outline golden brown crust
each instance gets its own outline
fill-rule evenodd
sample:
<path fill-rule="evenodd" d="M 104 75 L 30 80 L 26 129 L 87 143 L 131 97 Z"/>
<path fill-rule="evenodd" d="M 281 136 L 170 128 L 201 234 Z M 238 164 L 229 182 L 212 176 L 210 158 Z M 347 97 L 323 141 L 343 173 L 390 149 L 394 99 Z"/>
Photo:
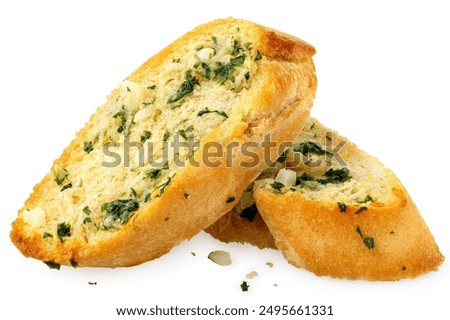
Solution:
<path fill-rule="evenodd" d="M 278 195 L 264 189 L 255 190 L 254 197 L 261 214 L 275 238 L 277 246 L 291 263 L 309 270 L 320 276 L 327 276 L 351 279 L 382 280 L 398 280 L 404 278 L 414 278 L 429 271 L 435 271 L 444 259 L 424 221 L 410 197 L 402 187 L 394 187 L 395 201 L 382 207 L 372 207 L 359 214 L 354 214 L 358 206 L 348 206 L 346 213 L 341 213 L 336 204 L 305 199 L 300 192 Z M 374 238 L 374 248 L 370 249 L 370 241 L 364 242 L 364 238 Z"/>
<path fill-rule="evenodd" d="M 244 243 L 248 243 L 262 249 L 267 248 L 276 249 L 275 241 L 263 219 L 259 213 L 257 213 L 252 221 L 250 221 L 240 216 L 235 209 L 233 209 L 219 219 L 211 226 L 205 229 L 205 231 L 220 241 L 228 243 L 233 242 Z"/>
<path fill-rule="evenodd" d="M 262 162 L 253 167 L 235 166 L 231 168 L 224 165 L 215 168 L 207 167 L 201 162 L 199 167 L 189 166 L 174 177 L 170 185 L 161 197 L 153 200 L 145 210 L 140 210 L 119 230 L 112 236 L 106 236 L 93 242 L 88 242 L 84 239 L 76 238 L 63 241 L 55 247 L 51 246 L 42 238 L 42 234 L 30 231 L 21 216 L 15 221 L 10 235 L 13 242 L 25 256 L 67 265 L 74 261 L 78 266 L 101 266 L 114 267 L 135 265 L 158 257 L 169 251 L 173 246 L 193 236 L 211 224 L 233 207 L 233 203 L 226 203 L 227 198 L 233 196 L 237 198 L 266 165 Z M 233 141 L 262 143 L 265 134 L 270 133 L 273 142 L 279 143 L 292 140 L 300 129 L 308 116 L 316 88 L 316 80 L 311 55 L 315 52 L 311 46 L 284 36 L 278 36 L 271 30 L 243 20 L 226 19 L 214 21 L 199 27 L 178 40 L 147 61 L 127 79 L 136 81 L 145 76 L 146 70 L 154 68 L 177 52 L 183 49 L 183 44 L 197 37 L 211 34 L 211 29 L 240 25 L 254 32 L 255 43 L 261 48 L 261 53 L 265 58 L 261 60 L 259 72 L 264 79 L 257 93 L 247 96 L 234 113 L 234 123 L 225 133 L 223 128 L 217 128 L 202 139 L 201 144 L 214 140 L 224 146 Z M 84 153 L 79 148 L 90 129 L 96 124 L 96 113 L 55 163 L 65 168 L 65 164 L 79 162 Z M 53 175 L 49 172 L 40 184 L 36 185 L 24 208 L 33 208 L 37 201 L 47 197 L 47 190 L 53 182 Z M 273 161 L 278 157 L 278 148 L 272 148 L 269 152 L 260 146 L 256 151 L 261 160 L 266 155 Z M 236 164 L 246 160 L 240 149 L 235 149 L 234 159 Z M 116 88 L 108 99 L 113 99 L 117 93 Z M 199 160 L 202 156 L 201 151 L 194 156 Z M 237 122 L 239 115 L 245 116 Z M 185 194 L 190 194 L 187 200 Z"/>
<path fill-rule="evenodd" d="M 263 177 L 274 177 L 283 164 L 266 172 L 255 182 L 256 190 L 254 196 L 257 208 L 263 215 L 264 221 L 257 212 L 254 224 L 242 218 L 233 210 L 205 230 L 217 239 L 227 242 L 248 242 L 261 248 L 270 247 L 270 240 L 275 241 L 276 246 L 294 265 L 308 269 L 321 276 L 325 275 L 342 278 L 377 280 L 397 280 L 403 278 L 412 278 L 429 271 L 436 270 L 444 259 L 435 243 L 431 234 L 412 200 L 395 175 L 378 161 L 332 130 L 321 125 L 317 120 L 310 118 L 306 123 L 301 134 L 295 140 L 295 144 L 309 139 L 325 147 L 329 135 L 333 148 L 344 143 L 341 149 L 337 148 L 339 157 L 344 160 L 353 178 L 346 184 L 337 184 L 324 189 L 304 187 L 299 189 L 285 190 L 285 194 L 276 194 L 270 184 L 274 181 Z M 299 162 L 295 168 L 314 177 L 319 172 L 323 172 L 322 168 L 315 166 L 309 167 Z M 294 163 L 288 154 L 284 164 L 288 166 Z M 346 205 L 345 212 L 341 214 L 338 202 Z M 362 206 L 368 207 L 368 211 L 357 212 Z M 369 201 L 361 200 L 368 195 L 374 196 Z M 371 238 L 375 246 L 372 250 Z"/>

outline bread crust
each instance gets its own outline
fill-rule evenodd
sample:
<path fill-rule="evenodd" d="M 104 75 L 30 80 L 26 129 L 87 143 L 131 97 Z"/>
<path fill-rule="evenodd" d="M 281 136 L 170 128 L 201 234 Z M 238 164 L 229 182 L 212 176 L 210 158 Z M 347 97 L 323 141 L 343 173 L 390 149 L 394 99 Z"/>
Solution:
<path fill-rule="evenodd" d="M 129 221 L 111 236 L 106 236 L 93 242 L 88 242 L 84 239 L 74 237 L 57 245 L 50 245 L 43 238 L 41 234 L 29 229 L 23 219 L 24 208 L 32 208 L 45 197 L 50 184 L 54 184 L 52 174 L 48 173 L 41 183 L 37 184 L 12 226 L 10 237 L 13 242 L 25 256 L 66 265 L 106 267 L 132 266 L 161 256 L 182 241 L 192 237 L 215 221 L 232 208 L 235 202 L 227 203 L 228 197 L 238 197 L 266 166 L 262 161 L 252 168 L 238 166 L 226 167 L 226 155 L 221 159 L 223 165 L 213 168 L 205 166 L 200 160 L 200 167 L 189 165 L 173 178 L 171 183 L 162 196 L 152 201 L 149 206 L 136 212 Z M 250 22 L 230 18 L 223 20 L 217 20 L 201 26 L 188 33 L 151 58 L 126 79 L 139 82 L 145 76 L 146 70 L 154 68 L 167 59 L 175 52 L 182 51 L 184 44 L 199 36 L 211 36 L 211 30 L 239 25 L 252 31 L 262 57 L 259 72 L 263 79 L 257 93 L 247 96 L 240 106 L 235 109 L 227 127 L 223 126 L 217 127 L 200 141 L 201 146 L 210 141 L 216 141 L 225 148 L 231 141 L 262 143 L 265 134 L 270 133 L 272 141 L 278 144 L 292 140 L 307 119 L 317 85 L 314 68 L 311 57 L 315 52 L 314 48 L 304 42 Z M 93 115 L 88 123 L 77 135 L 75 139 L 64 151 L 62 155 L 54 164 L 64 167 L 69 163 L 75 163 L 81 160 L 80 146 L 98 119 L 98 112 Z M 278 156 L 278 149 L 273 147 L 269 152 L 260 147 L 255 151 L 261 159 L 268 155 L 273 162 Z M 246 158 L 241 150 L 235 149 L 233 156 L 236 163 L 245 162 Z M 195 155 L 196 160 L 202 158 L 201 147 Z M 108 99 L 114 99 L 119 89 L 115 89 Z M 190 194 L 187 200 L 184 194 Z"/>
<path fill-rule="evenodd" d="M 348 206 L 346 213 L 341 213 L 336 204 L 305 199 L 300 192 L 278 195 L 264 189 L 257 189 L 253 195 L 259 210 L 274 238 L 277 246 L 291 264 L 308 269 L 320 276 L 329 276 L 338 278 L 376 280 L 398 280 L 404 278 L 414 278 L 420 275 L 437 269 L 444 259 L 429 230 L 406 190 L 396 182 L 393 191 L 395 196 L 390 203 L 386 203 L 381 206 L 374 206 L 359 214 L 354 214 L 359 206 Z M 370 249 L 362 240 L 366 237 L 374 238 L 374 248 Z"/>
<path fill-rule="evenodd" d="M 404 278 L 412 278 L 436 269 L 445 260 L 413 201 L 401 183 L 390 170 L 385 168 L 381 163 L 332 130 L 321 125 L 317 120 L 310 118 L 306 123 L 301 134 L 295 139 L 296 143 L 304 141 L 309 137 L 323 146 L 332 140 L 332 148 L 345 142 L 337 154 L 349 165 L 351 175 L 355 175 L 356 180 L 368 180 L 367 185 L 337 186 L 338 191 L 324 198 L 318 196 L 308 197 L 304 189 L 294 191 L 290 190 L 283 194 L 276 193 L 270 186 L 273 180 L 257 179 L 253 196 L 258 210 L 253 223 L 244 219 L 233 209 L 206 230 L 214 237 L 224 242 L 245 242 L 263 248 L 276 246 L 292 264 L 312 271 L 318 275 L 352 279 L 383 280 L 398 280 Z M 348 190 L 355 189 L 365 196 L 372 192 L 373 200 L 352 200 Z M 304 167 L 299 163 L 300 172 L 314 175 L 318 167 Z M 273 176 L 278 171 L 271 171 L 270 175 L 262 173 L 261 177 Z M 342 213 L 338 204 L 339 200 L 345 206 Z M 362 206 L 367 207 L 366 211 L 357 212 Z M 369 238 L 373 239 L 374 243 L 369 242 Z M 378 193 L 378 200 L 374 193 Z"/>
<path fill-rule="evenodd" d="M 276 249 L 275 241 L 263 219 L 259 213 L 257 213 L 252 221 L 250 221 L 240 216 L 234 208 L 219 219 L 209 227 L 204 230 L 215 238 L 223 242 L 229 243 L 231 242 L 248 243 L 262 249 L 269 248 Z"/>

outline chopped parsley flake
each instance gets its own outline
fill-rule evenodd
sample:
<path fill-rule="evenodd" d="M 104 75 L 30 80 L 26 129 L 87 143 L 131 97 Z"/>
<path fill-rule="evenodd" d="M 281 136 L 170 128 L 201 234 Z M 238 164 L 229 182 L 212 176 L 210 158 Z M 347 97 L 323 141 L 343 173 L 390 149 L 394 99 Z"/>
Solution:
<path fill-rule="evenodd" d="M 85 219 L 84 217 L 83 224 L 91 223 L 92 221 L 93 220 L 89 217 L 86 217 Z"/>
<path fill-rule="evenodd" d="M 120 121 L 119 125 L 117 129 L 117 132 L 121 133 L 123 132 L 125 136 L 128 136 L 130 132 L 129 128 L 127 128 L 127 116 L 126 111 L 124 106 L 123 105 L 120 111 L 119 111 L 115 114 L 113 116 L 114 119 L 120 119 Z"/>
<path fill-rule="evenodd" d="M 286 159 L 286 157 L 287 151 L 283 151 L 279 157 L 278 156 L 277 162 L 282 163 L 284 163 Z"/>
<path fill-rule="evenodd" d="M 345 203 L 339 202 L 337 203 L 340 211 L 342 213 L 346 212 L 347 207 Z"/>
<path fill-rule="evenodd" d="M 332 155 L 332 153 L 322 149 L 319 145 L 313 142 L 309 141 L 305 141 L 301 143 L 293 145 L 293 149 L 295 152 L 299 152 L 303 154 L 303 155 L 307 155 L 311 153 L 319 155 L 323 155 L 325 154 Z"/>
<path fill-rule="evenodd" d="M 357 215 L 369 209 L 365 206 L 363 206 L 359 208 L 355 213 Z"/>
<path fill-rule="evenodd" d="M 280 192 L 281 192 L 281 190 L 284 186 L 284 184 L 276 181 L 275 182 L 271 184 L 272 188 Z"/>
<path fill-rule="evenodd" d="M 105 229 L 109 229 L 118 225 L 127 223 L 135 211 L 139 210 L 139 203 L 134 199 L 119 199 L 108 203 L 104 203 L 101 207 L 101 211 L 106 213 L 103 221 L 103 225 Z"/>
<path fill-rule="evenodd" d="M 60 269 L 61 265 L 60 264 L 49 261 L 44 261 L 45 264 L 51 269 L 61 270 Z"/>
<path fill-rule="evenodd" d="M 56 185 L 62 186 L 62 185 L 64 181 L 67 177 L 69 174 L 69 172 L 67 170 L 63 169 L 58 172 L 54 174 L 54 181 L 58 184 Z"/>
<path fill-rule="evenodd" d="M 297 176 L 296 181 L 296 185 L 301 185 L 306 182 L 313 181 L 315 181 L 315 179 L 313 178 L 305 172 L 300 176 Z"/>
<path fill-rule="evenodd" d="M 374 239 L 371 237 L 364 237 L 363 241 L 365 245 L 366 245 L 368 249 L 373 250 L 375 246 Z"/>
<path fill-rule="evenodd" d="M 83 150 L 88 154 L 92 151 L 93 151 L 94 147 L 93 149 L 93 142 L 91 141 L 85 141 L 84 144 Z"/>
<path fill-rule="evenodd" d="M 73 259 L 71 258 L 69 261 L 72 267 L 75 268 L 77 267 L 77 262 Z"/>
<path fill-rule="evenodd" d="M 164 192 L 166 188 L 170 183 L 171 181 L 171 177 L 168 177 L 166 181 L 167 182 L 165 182 L 159 186 L 157 187 L 160 188 L 160 194 L 161 196 Z"/>
<path fill-rule="evenodd" d="M 199 61 L 194 64 L 194 68 L 196 69 L 196 74 L 197 74 L 209 80 L 211 79 L 211 70 L 210 66 L 207 63 Z"/>
<path fill-rule="evenodd" d="M 87 206 L 83 208 L 82 211 L 87 215 L 91 214 L 91 211 L 89 207 Z"/>
<path fill-rule="evenodd" d="M 254 61 L 257 61 L 262 59 L 262 55 L 260 53 L 258 49 L 257 52 L 257 53 L 254 59 Z"/>
<path fill-rule="evenodd" d="M 372 237 L 368 237 L 364 236 L 359 226 L 357 226 L 356 230 L 359 235 L 363 241 L 363 242 L 369 250 L 373 250 L 375 246 L 375 243 L 373 238 Z"/>
<path fill-rule="evenodd" d="M 178 131 L 178 134 L 186 140 L 188 140 L 187 133 L 186 135 L 186 130 L 184 129 L 182 129 Z"/>
<path fill-rule="evenodd" d="M 199 117 L 205 114 L 212 113 L 216 113 L 226 118 L 228 118 L 228 116 L 224 111 L 214 110 L 209 110 L 209 108 L 205 107 L 207 108 L 205 108 L 201 110 L 197 113 L 197 117 L 198 115 Z"/>
<path fill-rule="evenodd" d="M 322 184 L 335 183 L 341 183 L 349 180 L 352 177 L 349 175 L 349 171 L 348 168 L 336 169 L 331 168 L 324 174 L 326 177 L 326 179 L 322 179 L 318 180 L 317 181 Z"/>
<path fill-rule="evenodd" d="M 247 292 L 249 288 L 250 287 L 246 281 L 243 281 L 241 285 L 240 284 L 241 289 L 243 292 Z"/>
<path fill-rule="evenodd" d="M 369 193 L 362 201 L 358 201 L 358 203 L 362 203 L 373 202 L 373 199 Z"/>
<path fill-rule="evenodd" d="M 65 185 L 61 188 L 61 192 L 67 189 L 72 188 L 72 183 L 69 183 Z"/>
<path fill-rule="evenodd" d="M 140 140 L 142 144 L 149 139 L 150 139 L 151 135 L 151 132 L 149 131 L 143 131 L 143 133 L 140 138 Z"/>
<path fill-rule="evenodd" d="M 232 50 L 231 55 L 237 55 L 244 51 L 244 49 L 240 46 L 238 41 L 236 40 L 234 40 L 233 47 L 233 52 Z"/>
<path fill-rule="evenodd" d="M 53 235 L 47 232 L 44 232 L 42 236 L 43 238 L 44 239 L 49 238 L 53 238 Z"/>
<path fill-rule="evenodd" d="M 163 169 L 151 169 L 146 172 L 146 176 L 153 180 L 158 178 L 161 174 L 161 170 Z"/>
<path fill-rule="evenodd" d="M 166 142 L 170 136 L 170 132 L 166 130 L 163 136 L 163 142 Z"/>
<path fill-rule="evenodd" d="M 193 92 L 196 85 L 200 85 L 196 77 L 192 75 L 192 73 L 190 70 L 185 73 L 185 80 L 180 86 L 176 93 L 169 97 L 168 102 L 170 104 L 176 102 L 180 100 L 187 95 Z"/>
<path fill-rule="evenodd" d="M 64 223 L 59 223 L 57 226 L 57 235 L 61 242 L 63 242 L 65 237 L 70 237 L 71 235 L 71 228 L 69 223 L 67 222 L 62 222 Z"/>

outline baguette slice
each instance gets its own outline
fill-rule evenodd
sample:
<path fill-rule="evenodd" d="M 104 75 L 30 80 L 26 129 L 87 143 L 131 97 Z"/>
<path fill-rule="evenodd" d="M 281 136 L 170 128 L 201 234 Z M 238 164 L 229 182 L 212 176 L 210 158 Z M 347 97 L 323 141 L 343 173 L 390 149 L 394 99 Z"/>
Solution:
<path fill-rule="evenodd" d="M 229 18 L 208 23 L 194 29 L 148 60 L 115 89 L 53 165 L 50 171 L 34 189 L 12 226 L 11 239 L 24 255 L 52 263 L 81 266 L 112 267 L 135 265 L 161 256 L 184 239 L 189 239 L 231 209 L 247 186 L 267 166 L 263 160 L 245 168 L 242 164 L 255 158 L 275 161 L 278 152 L 276 147 L 268 151 L 261 145 L 267 133 L 275 147 L 285 141 L 292 141 L 307 119 L 316 89 L 316 79 L 312 58 L 316 49 L 299 39 L 247 21 Z M 237 146 L 252 142 L 252 159 Z"/>
<path fill-rule="evenodd" d="M 273 237 L 276 246 L 292 264 L 309 270 L 318 275 L 352 279 L 383 280 L 398 280 L 404 278 L 412 278 L 437 269 L 444 259 L 423 219 L 407 192 L 395 175 L 375 158 L 358 149 L 354 144 L 311 118 L 294 142 L 293 147 L 285 152 L 275 166 L 266 170 L 256 182 L 253 197 L 257 208 L 267 225 L 262 224 L 258 213 L 254 216 L 255 225 L 238 214 L 239 206 L 248 206 L 252 201 L 237 205 L 235 211 L 231 211 L 206 230 L 215 237 L 224 241 L 249 242 L 260 247 L 271 247 Z"/>

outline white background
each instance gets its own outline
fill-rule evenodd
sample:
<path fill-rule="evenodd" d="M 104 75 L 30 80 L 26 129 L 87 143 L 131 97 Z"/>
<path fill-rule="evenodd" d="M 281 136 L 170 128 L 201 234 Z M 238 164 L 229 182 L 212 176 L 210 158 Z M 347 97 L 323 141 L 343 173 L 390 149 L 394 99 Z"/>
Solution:
<path fill-rule="evenodd" d="M 444 255 L 450 257 L 448 186 L 450 180 L 448 130 L 449 86 L 450 82 L 449 13 L 444 1 L 233 1 L 111 1 L 99 3 L 92 1 L 2 1 L 0 5 L 0 261 L 0 318 L 71 319 L 116 319 L 115 307 L 184 306 L 239 306 L 257 310 L 260 304 L 316 304 L 333 305 L 334 319 L 373 319 L 416 318 L 443 319 L 448 312 L 450 273 L 447 260 L 438 271 L 413 280 L 378 283 L 320 278 L 286 263 L 278 252 L 269 250 L 262 251 L 250 246 L 221 244 L 204 233 L 176 247 L 160 259 L 131 268 L 113 269 L 72 269 L 50 270 L 41 262 L 24 258 L 9 241 L 10 224 L 34 186 L 50 168 L 51 164 L 114 87 L 149 57 L 196 25 L 216 18 L 231 16 L 248 19 L 297 36 L 313 44 L 318 51 L 315 57 L 319 86 L 312 114 L 377 157 L 397 174 L 415 200 Z M 207 259 L 207 254 L 213 249 L 224 249 L 232 253 L 233 265 L 221 268 Z M 260 274 L 250 282 L 250 292 L 242 293 L 239 285 L 252 270 Z M 272 269 L 264 264 L 269 261 L 275 263 Z M 97 281 L 96 287 L 87 283 Z"/>

